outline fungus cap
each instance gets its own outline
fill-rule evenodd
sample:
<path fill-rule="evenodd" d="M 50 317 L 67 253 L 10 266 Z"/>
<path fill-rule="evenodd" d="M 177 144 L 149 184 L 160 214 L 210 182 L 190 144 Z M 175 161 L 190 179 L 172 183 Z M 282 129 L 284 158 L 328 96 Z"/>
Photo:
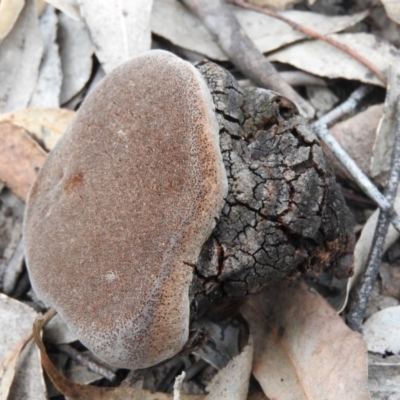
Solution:
<path fill-rule="evenodd" d="M 102 359 L 114 366 L 133 369 L 144 368 L 160 362 L 179 352 L 188 339 L 189 313 L 189 287 L 196 262 L 203 244 L 210 234 L 221 211 L 227 190 L 227 180 L 218 143 L 218 125 L 214 112 L 214 105 L 206 84 L 199 72 L 190 64 L 167 52 L 151 51 L 130 60 L 110 73 L 85 100 L 68 130 L 48 157 L 29 195 L 24 225 L 27 265 L 34 290 L 44 302 L 55 308 L 84 344 Z"/>

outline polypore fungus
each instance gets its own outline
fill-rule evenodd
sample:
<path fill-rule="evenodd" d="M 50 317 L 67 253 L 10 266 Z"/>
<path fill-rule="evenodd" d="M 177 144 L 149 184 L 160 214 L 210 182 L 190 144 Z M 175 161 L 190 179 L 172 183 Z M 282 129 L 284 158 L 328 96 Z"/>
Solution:
<path fill-rule="evenodd" d="M 227 181 L 218 143 L 218 126 L 210 93 L 200 73 L 190 64 L 166 52 L 156 51 L 139 57 L 121 66 L 103 80 L 83 104 L 72 124 L 45 163 L 30 193 L 24 227 L 29 272 L 34 289 L 46 303 L 52 305 L 85 345 L 101 358 L 113 365 L 126 368 L 143 368 L 157 363 L 177 353 L 189 338 L 189 290 L 195 265 L 204 242 L 210 234 L 220 213 L 227 190 Z"/>
<path fill-rule="evenodd" d="M 105 78 L 81 106 L 74 121 L 46 161 L 29 196 L 24 227 L 28 269 L 34 289 L 44 302 L 54 307 L 83 343 L 99 357 L 115 366 L 134 369 L 151 366 L 178 353 L 187 342 L 190 322 L 217 301 L 245 296 L 288 275 L 311 270 L 318 272 L 330 268 L 338 277 L 351 274 L 353 242 L 350 216 L 318 141 L 290 102 L 276 93 L 261 89 L 241 90 L 231 75 L 213 63 L 201 63 L 195 67 L 164 51 L 153 51 L 144 54 L 119 67 Z"/>

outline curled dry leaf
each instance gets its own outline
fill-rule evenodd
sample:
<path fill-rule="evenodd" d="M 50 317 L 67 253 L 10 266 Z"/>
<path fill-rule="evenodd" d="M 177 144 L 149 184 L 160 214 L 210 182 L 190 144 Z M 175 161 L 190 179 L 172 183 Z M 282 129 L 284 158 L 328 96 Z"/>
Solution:
<path fill-rule="evenodd" d="M 150 19 L 152 4 L 152 0 L 137 0 L 133 2 L 129 0 L 123 0 L 116 2 L 105 0 L 99 0 L 95 2 L 91 0 L 78 0 L 83 17 L 87 25 L 96 50 L 96 54 L 106 73 L 108 73 L 123 62 L 140 53 L 150 49 L 151 42 Z"/>
<path fill-rule="evenodd" d="M 378 179 L 384 185 L 385 178 L 390 169 L 391 160 L 391 156 L 393 149 L 395 137 L 397 120 L 396 116 L 397 112 L 397 104 L 399 100 L 400 92 L 400 69 L 395 63 L 390 69 L 384 108 L 382 117 L 379 124 L 374 147 L 374 151 L 370 166 L 371 176 Z"/>
<path fill-rule="evenodd" d="M 14 125 L 8 122 L 0 122 L 0 181 L 9 187 L 13 193 L 22 200 L 25 200 L 31 186 L 36 178 L 37 173 L 43 164 L 46 157 L 46 154 L 34 140 L 29 136 L 25 130 Z"/>
<path fill-rule="evenodd" d="M 12 30 L 0 44 L 0 112 L 7 112 L 26 107 L 33 93 L 37 80 L 40 62 L 42 57 L 43 49 L 42 39 L 36 14 L 35 5 L 33 1 L 27 1 Z"/>
<path fill-rule="evenodd" d="M 316 75 L 331 78 L 342 78 L 350 80 L 356 80 L 381 86 L 385 85 L 365 67 L 350 55 L 322 41 L 316 40 L 311 40 L 292 45 L 285 48 L 272 54 L 268 57 L 270 61 L 276 61 L 292 65 L 300 69 Z M 364 33 L 344 33 L 328 35 L 333 39 L 349 47 L 359 54 L 372 61 L 377 68 L 384 72 L 392 65 L 398 64 L 400 59 L 400 55 L 399 51 L 396 47 L 372 34 Z"/>
<path fill-rule="evenodd" d="M 2 40 L 6 37 L 13 27 L 24 5 L 25 0 L 3 0 L 0 4 L 0 40 Z"/>
<path fill-rule="evenodd" d="M 0 353 L 0 400 L 46 400 L 46 391 L 41 369 L 39 355 L 33 343 L 29 343 L 32 324 L 36 315 L 35 311 L 22 303 L 0 294 L 0 322 L 1 330 Z"/>
<path fill-rule="evenodd" d="M 400 24 L 400 4 L 398 1 L 394 0 L 381 0 L 382 4 L 383 4 L 388 17 L 398 24 Z"/>
<path fill-rule="evenodd" d="M 49 358 L 41 338 L 40 334 L 43 324 L 42 318 L 37 318 L 34 323 L 33 332 L 34 340 L 40 351 L 42 361 L 42 365 L 51 381 L 58 391 L 67 397 L 76 400 L 124 400 L 128 399 L 147 400 L 173 400 L 172 394 L 158 393 L 152 393 L 148 391 L 134 388 L 114 387 L 116 388 L 100 387 L 86 385 L 73 381 L 65 377 L 58 371 Z M 181 394 L 181 400 L 203 400 L 205 395 L 187 395 Z"/>
<path fill-rule="evenodd" d="M 250 336 L 248 344 L 243 349 L 241 353 L 229 361 L 227 365 L 216 374 L 206 389 L 209 393 L 205 399 L 206 400 L 245 400 L 247 397 L 253 357 L 253 340 L 251 336 Z"/>
<path fill-rule="evenodd" d="M 253 373 L 268 397 L 276 400 L 283 399 L 333 399 L 347 399 L 358 400 L 370 398 L 367 383 L 367 356 L 366 345 L 360 334 L 350 330 L 324 299 L 315 292 L 308 289 L 304 283 L 292 282 L 283 282 L 257 295 L 250 297 L 242 310 L 249 323 L 254 340 L 255 351 L 253 365 Z"/>
<path fill-rule="evenodd" d="M 368 350 L 372 352 L 384 354 L 389 353 L 400 354 L 400 306 L 395 306 L 384 309 L 372 315 L 363 325 L 362 331 L 368 347 Z"/>
<path fill-rule="evenodd" d="M 83 21 L 76 21 L 63 14 L 59 14 L 59 26 L 57 39 L 59 43 L 63 77 L 60 98 L 61 104 L 65 104 L 82 90 L 88 81 L 92 73 L 94 48 L 87 29 Z"/>
<path fill-rule="evenodd" d="M 47 6 L 42 14 L 40 18 L 40 28 L 44 45 L 44 51 L 40 66 L 38 78 L 35 89 L 29 103 L 29 107 L 59 107 L 60 99 L 60 94 L 62 78 L 61 64 L 58 46 L 56 42 L 57 30 L 57 16 L 53 7 Z"/>
<path fill-rule="evenodd" d="M 53 109 L 24 109 L 8 114 L 0 115 L 0 122 L 7 122 L 17 127 L 23 128 L 41 144 L 43 144 L 45 150 L 49 151 L 53 149 L 59 139 L 65 131 L 75 115 L 75 112 L 67 109 Z"/>
<path fill-rule="evenodd" d="M 227 56 L 222 51 L 202 22 L 184 6 L 175 0 L 155 0 L 151 18 L 151 28 L 154 33 L 167 39 L 176 45 L 197 52 L 215 60 L 227 60 Z M 268 52 L 279 48 L 283 46 L 305 38 L 304 34 L 294 30 L 283 22 L 271 17 L 255 12 L 231 6 L 237 19 L 246 33 L 261 52 Z M 298 23 L 313 29 L 323 34 L 327 34 L 340 31 L 355 24 L 363 19 L 367 14 L 363 12 L 350 16 L 332 17 L 310 12 L 294 11 L 283 11 L 282 15 Z"/>

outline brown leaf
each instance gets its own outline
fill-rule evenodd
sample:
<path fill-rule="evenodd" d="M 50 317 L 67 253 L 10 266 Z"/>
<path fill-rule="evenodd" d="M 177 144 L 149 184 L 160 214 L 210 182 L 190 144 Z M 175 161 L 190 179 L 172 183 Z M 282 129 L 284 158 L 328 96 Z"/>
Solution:
<path fill-rule="evenodd" d="M 376 137 L 376 131 L 380 120 L 383 114 L 383 105 L 375 105 L 342 122 L 335 124 L 331 129 L 332 134 L 340 144 L 363 171 L 366 175 L 370 176 L 370 166 L 373 153 L 373 148 Z M 348 178 L 347 173 L 341 165 L 331 153 L 324 146 L 324 150 L 333 164 L 336 171 L 338 171 L 340 176 Z"/>
<path fill-rule="evenodd" d="M 0 116 L 0 122 L 7 122 L 24 129 L 38 141 L 44 145 L 45 150 L 49 151 L 53 149 L 57 142 L 64 132 L 75 115 L 75 112 L 67 109 L 48 108 L 38 109 L 33 108 L 29 109 L 24 109 L 11 113 L 5 114 Z"/>
<path fill-rule="evenodd" d="M 290 282 L 282 282 L 274 287 L 270 287 L 265 291 L 248 299 L 242 311 L 249 323 L 254 340 L 255 349 L 253 365 L 253 373 L 268 397 L 275 400 L 284 399 L 323 399 L 327 400 L 346 399 L 358 400 L 370 398 L 367 383 L 367 354 L 366 345 L 360 334 L 350 330 L 332 308 L 327 304 L 323 298 L 313 291 L 308 289 L 304 283 Z"/>
<path fill-rule="evenodd" d="M 391 296 L 396 298 L 400 300 L 400 266 L 393 267 L 386 264 L 382 264 L 379 270 L 379 273 L 382 280 L 382 294 L 386 296 Z"/>
<path fill-rule="evenodd" d="M 31 186 L 36 178 L 37 173 L 43 164 L 46 157 L 46 154 L 32 138 L 27 134 L 25 130 L 6 122 L 0 123 L 0 181 L 8 186 L 14 194 L 22 200 L 25 200 Z"/>
<path fill-rule="evenodd" d="M 102 387 L 98 387 L 90 385 L 85 385 L 71 380 L 65 377 L 58 371 L 49 358 L 40 336 L 40 332 L 43 325 L 43 319 L 37 318 L 33 327 L 33 333 L 34 339 L 40 351 L 42 360 L 42 365 L 51 381 L 58 391 L 67 397 L 72 400 L 126 400 L 130 399 L 139 400 L 173 400 L 172 394 L 158 393 L 152 393 L 146 390 L 131 388 L 118 387 L 114 388 Z M 181 400 L 203 400 L 205 395 L 181 395 Z"/>

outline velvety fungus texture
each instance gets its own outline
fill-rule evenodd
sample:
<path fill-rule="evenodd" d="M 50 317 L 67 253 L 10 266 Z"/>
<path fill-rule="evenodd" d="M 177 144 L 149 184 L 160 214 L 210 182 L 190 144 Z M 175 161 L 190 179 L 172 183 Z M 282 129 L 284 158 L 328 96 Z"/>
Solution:
<path fill-rule="evenodd" d="M 146 368 L 178 353 L 188 339 L 189 321 L 189 287 L 202 245 L 213 229 L 222 208 L 227 190 L 227 179 L 219 149 L 218 127 L 211 95 L 201 74 L 190 64 L 167 52 L 152 50 L 118 67 L 104 79 L 83 103 L 70 127 L 47 159 L 30 193 L 28 201 L 24 229 L 28 268 L 33 287 L 43 301 L 55 308 L 81 341 L 98 356 L 112 365 L 129 369 Z"/>

